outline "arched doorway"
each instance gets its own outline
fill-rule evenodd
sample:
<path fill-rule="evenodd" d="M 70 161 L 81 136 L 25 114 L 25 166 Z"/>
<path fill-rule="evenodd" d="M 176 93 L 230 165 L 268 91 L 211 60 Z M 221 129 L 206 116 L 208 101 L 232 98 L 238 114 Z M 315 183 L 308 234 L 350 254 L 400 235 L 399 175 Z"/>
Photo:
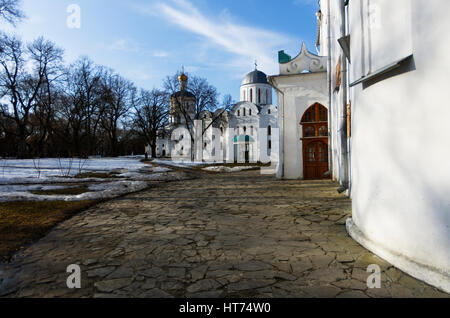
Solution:
<path fill-rule="evenodd" d="M 301 121 L 303 132 L 303 136 L 302 140 L 303 144 L 303 165 L 304 179 L 329 179 L 324 174 L 329 170 L 328 159 L 328 110 L 323 105 L 316 103 L 309 108 L 304 114 Z"/>
<path fill-rule="evenodd" d="M 253 138 L 248 135 L 237 135 L 234 139 L 234 159 L 235 163 L 250 163 L 253 159 L 253 145 L 255 141 Z"/>

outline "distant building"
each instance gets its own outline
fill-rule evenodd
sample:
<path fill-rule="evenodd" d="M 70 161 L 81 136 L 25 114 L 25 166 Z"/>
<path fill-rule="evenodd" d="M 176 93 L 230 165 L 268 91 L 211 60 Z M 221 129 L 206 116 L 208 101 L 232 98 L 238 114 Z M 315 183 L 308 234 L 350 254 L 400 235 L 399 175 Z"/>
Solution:
<path fill-rule="evenodd" d="M 195 117 L 203 124 L 197 128 L 197 137 L 201 140 L 194 146 L 195 160 L 238 162 L 250 162 L 269 161 L 265 159 L 278 160 L 278 151 L 271 151 L 275 145 L 272 141 L 273 132 L 278 128 L 278 110 L 272 103 L 272 86 L 268 83 L 266 74 L 256 69 L 244 77 L 240 90 L 240 101 L 229 111 L 219 109 L 213 113 L 206 111 L 196 116 L 195 111 L 196 97 L 187 90 L 188 78 L 183 74 L 179 77 L 180 91 L 171 96 L 171 108 L 169 124 L 160 134 L 157 144 L 157 157 L 170 157 L 177 159 L 190 160 L 189 144 L 185 141 L 190 138 L 190 133 L 182 136 L 176 136 L 176 128 L 193 128 Z M 180 110 L 179 104 L 184 105 Z M 186 118 L 190 121 L 186 125 Z M 213 129 L 217 131 L 213 136 Z M 194 130 L 191 135 L 196 136 Z M 199 131 L 206 131 L 203 135 Z"/>

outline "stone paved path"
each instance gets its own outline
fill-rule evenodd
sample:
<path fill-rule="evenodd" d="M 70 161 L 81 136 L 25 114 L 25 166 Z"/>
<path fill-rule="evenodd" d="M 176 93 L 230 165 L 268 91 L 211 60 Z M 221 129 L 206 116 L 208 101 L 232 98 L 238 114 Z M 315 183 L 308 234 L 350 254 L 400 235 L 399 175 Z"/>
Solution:
<path fill-rule="evenodd" d="M 350 213 L 350 202 L 346 197 L 336 194 L 337 185 L 327 181 L 280 181 L 268 176 L 261 176 L 257 170 L 243 173 L 214 175 L 202 174 L 198 179 L 164 184 L 159 187 L 99 205 L 61 224 L 46 237 L 23 251 L 9 264 L 0 269 L 1 286 L 0 295 L 10 297 L 253 297 L 449 297 L 435 289 L 406 275 L 362 248 L 347 235 L 344 224 Z M 68 264 L 80 264 L 82 271 L 82 289 L 69 290 L 66 286 Z M 367 289 L 367 265 L 376 263 L 382 267 L 382 289 Z"/>

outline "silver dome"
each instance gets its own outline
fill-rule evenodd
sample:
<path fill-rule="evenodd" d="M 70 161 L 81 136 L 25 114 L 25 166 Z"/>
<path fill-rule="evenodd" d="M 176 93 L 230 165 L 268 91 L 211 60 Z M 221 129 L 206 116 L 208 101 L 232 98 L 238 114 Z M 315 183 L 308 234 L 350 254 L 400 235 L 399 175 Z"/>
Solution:
<path fill-rule="evenodd" d="M 267 75 L 260 71 L 256 70 L 247 74 L 244 78 L 241 85 L 256 84 L 268 84 L 267 77 Z"/>

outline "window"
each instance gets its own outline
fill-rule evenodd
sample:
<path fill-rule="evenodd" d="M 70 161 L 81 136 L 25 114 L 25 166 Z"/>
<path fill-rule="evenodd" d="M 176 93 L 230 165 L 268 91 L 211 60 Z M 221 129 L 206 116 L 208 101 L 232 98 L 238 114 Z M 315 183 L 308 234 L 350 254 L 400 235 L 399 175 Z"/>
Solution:
<path fill-rule="evenodd" d="M 254 135 L 254 128 L 255 127 L 251 126 L 251 135 Z"/>
<path fill-rule="evenodd" d="M 267 115 L 271 115 L 271 110 L 269 109 L 267 113 L 269 114 Z"/>
<path fill-rule="evenodd" d="M 249 109 L 249 116 L 252 116 L 252 111 L 253 110 Z"/>
<path fill-rule="evenodd" d="M 244 132 L 245 135 L 247 130 L 247 129 L 248 128 L 244 126 L 243 130 Z"/>
<path fill-rule="evenodd" d="M 307 160 L 307 162 L 315 162 L 316 160 L 316 146 L 314 143 L 309 146 L 308 146 L 306 154 Z"/>
<path fill-rule="evenodd" d="M 240 114 L 240 110 L 238 110 L 237 115 L 239 118 Z"/>
<path fill-rule="evenodd" d="M 328 136 L 328 130 L 326 126 L 321 126 L 319 129 L 319 136 L 324 137 Z"/>
<path fill-rule="evenodd" d="M 250 89 L 250 102 L 254 103 L 253 102 L 253 89 Z"/>
<path fill-rule="evenodd" d="M 315 137 L 315 128 L 311 126 L 307 127 L 305 129 L 304 137 L 306 138 Z"/>
<path fill-rule="evenodd" d="M 236 128 L 236 134 L 238 134 L 239 136 L 240 128 L 238 125 Z"/>
<path fill-rule="evenodd" d="M 246 101 L 246 92 L 244 89 L 243 94 L 243 100 Z"/>
<path fill-rule="evenodd" d="M 272 130 L 271 126 L 268 126 L 268 136 L 271 136 L 272 134 Z"/>
<path fill-rule="evenodd" d="M 268 149 L 272 149 L 272 142 L 270 139 L 268 142 Z"/>
<path fill-rule="evenodd" d="M 261 104 L 261 89 L 258 88 L 258 104 Z"/>
<path fill-rule="evenodd" d="M 246 109 L 244 107 L 243 111 L 243 115 L 245 118 L 246 114 Z"/>
<path fill-rule="evenodd" d="M 221 132 L 221 136 L 223 136 L 224 132 L 224 130 L 222 126 L 220 129 Z"/>

